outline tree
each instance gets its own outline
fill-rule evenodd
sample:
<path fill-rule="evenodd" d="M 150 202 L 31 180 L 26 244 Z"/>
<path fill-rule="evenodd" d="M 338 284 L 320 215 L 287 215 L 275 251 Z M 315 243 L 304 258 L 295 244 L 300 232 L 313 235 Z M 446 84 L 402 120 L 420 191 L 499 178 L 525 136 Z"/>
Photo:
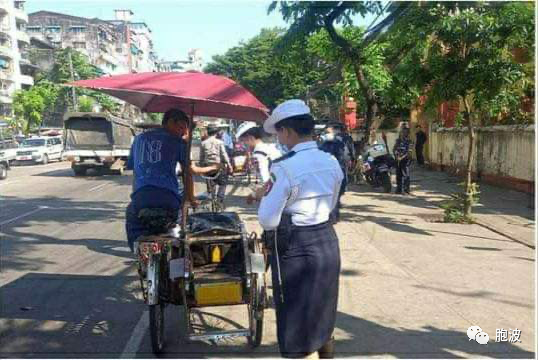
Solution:
<path fill-rule="evenodd" d="M 37 127 L 41 125 L 44 116 L 57 100 L 58 92 L 58 88 L 59 87 L 45 80 L 27 90 L 19 90 L 14 94 L 13 103 L 13 107 L 15 115 L 17 118 L 17 123 L 21 122 L 25 124 L 24 132 L 27 134 L 31 129 L 33 127 Z"/>
<path fill-rule="evenodd" d="M 420 65 L 422 73 L 420 77 L 424 86 L 429 88 L 427 106 L 433 107 L 445 101 L 458 100 L 463 106 L 462 119 L 468 130 L 469 150 L 467 157 L 464 206 L 463 210 L 465 218 L 469 219 L 472 212 L 473 198 L 472 167 L 474 155 L 475 127 L 484 114 L 491 116 L 519 107 L 521 98 L 534 86 L 533 80 L 529 80 L 529 69 L 515 61 L 511 50 L 517 47 L 527 49 L 530 54 L 534 54 L 534 17 L 532 4 L 520 2 L 497 3 L 436 3 L 421 7 L 423 14 L 428 18 L 427 25 L 420 30 L 429 36 Z"/>
<path fill-rule="evenodd" d="M 324 29 L 333 43 L 339 50 L 342 63 L 349 66 L 353 72 L 354 78 L 360 90 L 366 106 L 365 127 L 367 132 L 372 128 L 378 127 L 380 122 L 378 118 L 379 105 L 376 93 L 366 70 L 368 59 L 365 53 L 365 49 L 368 44 L 364 39 L 358 41 L 347 38 L 337 31 L 334 25 L 339 24 L 346 26 L 352 25 L 352 17 L 356 15 L 364 16 L 370 13 L 381 14 L 383 10 L 380 1 L 365 1 L 361 2 L 345 1 L 334 2 L 326 1 L 312 1 L 308 2 L 298 1 L 272 2 L 267 12 L 272 12 L 278 6 L 285 21 L 292 23 L 281 43 L 281 48 L 286 49 L 292 44 L 303 40 L 310 35 Z"/>
<path fill-rule="evenodd" d="M 54 66 L 50 71 L 42 75 L 39 80 L 45 80 L 55 84 L 63 84 L 71 82 L 74 80 L 84 80 L 98 77 L 103 74 L 98 68 L 90 64 L 86 56 L 69 47 L 55 52 L 54 59 Z M 118 103 L 109 96 L 92 90 L 76 88 L 75 91 L 76 97 L 85 96 L 93 98 L 102 108 L 105 111 L 114 112 L 118 110 Z M 59 87 L 58 91 L 57 106 L 64 108 L 70 107 L 74 108 L 72 92 L 73 88 L 63 87 Z"/>
<path fill-rule="evenodd" d="M 32 127 L 39 126 L 42 120 L 42 113 L 45 107 L 44 99 L 38 91 L 31 89 L 29 90 L 24 90 L 15 92 L 13 100 L 13 108 L 15 116 L 25 122 L 24 134 L 28 134 Z"/>
<path fill-rule="evenodd" d="M 314 112 L 322 113 L 319 104 L 338 100 L 338 95 L 331 87 L 324 88 L 312 95 L 309 91 L 311 85 L 317 83 L 326 78 L 333 68 L 333 64 L 323 60 L 316 50 L 314 45 L 305 47 L 298 44 L 291 45 L 287 52 L 280 54 L 276 51 L 276 47 L 285 32 L 283 29 L 275 28 L 273 29 L 263 29 L 257 36 L 230 49 L 223 55 L 214 56 L 212 62 L 207 65 L 204 71 L 210 73 L 224 75 L 236 81 L 256 95 L 268 108 L 273 108 L 279 103 L 290 98 L 301 98 L 311 100 Z"/>

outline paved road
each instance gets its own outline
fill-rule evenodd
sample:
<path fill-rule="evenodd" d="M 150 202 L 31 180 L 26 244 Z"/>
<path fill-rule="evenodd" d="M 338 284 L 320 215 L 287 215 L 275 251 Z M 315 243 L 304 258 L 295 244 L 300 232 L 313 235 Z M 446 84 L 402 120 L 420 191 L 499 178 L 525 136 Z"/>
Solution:
<path fill-rule="evenodd" d="M 439 215 L 430 193 L 429 202 L 422 201 L 420 190 L 417 198 L 407 199 L 381 194 L 366 188 L 354 188 L 344 199 L 343 220 L 337 227 L 341 243 L 343 262 L 339 311 L 336 334 L 338 357 L 358 356 L 419 358 L 430 357 L 534 357 L 535 251 L 478 226 L 438 224 L 427 220 Z M 152 357 L 147 329 L 147 313 L 140 296 L 133 259 L 126 246 L 123 221 L 132 179 L 131 175 L 75 178 L 67 163 L 55 163 L 44 166 L 14 167 L 7 181 L 0 182 L 1 270 L 0 357 L 85 358 Z M 188 343 L 181 339 L 181 313 L 179 308 L 170 305 L 167 310 L 167 356 L 175 358 L 188 357 L 257 357 L 276 356 L 274 311 L 266 311 L 265 334 L 262 346 L 253 352 L 242 339 L 223 343 Z M 206 328 L 228 328 L 246 324 L 245 308 L 205 309 L 196 318 Z M 244 185 L 238 182 L 229 187 L 231 209 L 239 212 L 250 231 L 257 230 L 255 208 L 243 205 Z M 494 343 L 496 327 L 522 329 L 521 343 Z M 471 325 L 479 325 L 490 334 L 490 343 L 484 346 L 467 339 L 466 330 Z"/>

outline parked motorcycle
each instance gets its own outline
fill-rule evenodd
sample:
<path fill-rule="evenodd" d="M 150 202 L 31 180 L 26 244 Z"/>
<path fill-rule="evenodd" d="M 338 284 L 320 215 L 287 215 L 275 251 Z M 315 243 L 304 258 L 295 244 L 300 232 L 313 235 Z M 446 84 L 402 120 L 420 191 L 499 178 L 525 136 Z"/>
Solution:
<path fill-rule="evenodd" d="M 366 182 L 375 188 L 382 186 L 385 193 L 390 193 L 392 189 L 391 178 L 391 170 L 394 166 L 395 162 L 394 158 L 388 152 L 386 145 L 382 144 L 374 144 L 367 147 L 365 153 L 359 157 L 363 163 L 363 174 Z"/>

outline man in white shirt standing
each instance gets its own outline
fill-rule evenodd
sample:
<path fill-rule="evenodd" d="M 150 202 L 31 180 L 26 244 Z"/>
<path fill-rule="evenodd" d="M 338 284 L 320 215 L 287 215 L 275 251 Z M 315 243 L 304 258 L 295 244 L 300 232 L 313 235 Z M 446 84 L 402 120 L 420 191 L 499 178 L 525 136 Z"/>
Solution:
<path fill-rule="evenodd" d="M 263 129 L 253 122 L 245 122 L 240 125 L 237 131 L 236 136 L 237 140 L 244 144 L 252 154 L 256 168 L 261 179 L 262 185 L 266 183 L 270 180 L 270 168 L 272 161 L 273 161 L 282 156 L 282 153 L 275 144 L 265 143 L 262 139 L 264 135 Z M 249 195 L 246 202 L 251 203 L 255 200 L 259 200 L 263 197 L 264 191 L 264 185 L 256 189 L 254 193 Z"/>

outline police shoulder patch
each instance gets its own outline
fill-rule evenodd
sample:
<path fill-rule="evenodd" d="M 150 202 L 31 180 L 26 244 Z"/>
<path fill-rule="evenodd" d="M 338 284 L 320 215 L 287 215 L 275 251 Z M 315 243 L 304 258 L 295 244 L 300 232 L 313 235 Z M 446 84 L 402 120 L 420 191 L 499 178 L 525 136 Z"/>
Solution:
<path fill-rule="evenodd" d="M 264 196 L 268 195 L 272 189 L 274 184 L 276 181 L 276 177 L 274 173 L 271 173 L 270 175 L 270 179 L 265 185 L 265 192 Z"/>

